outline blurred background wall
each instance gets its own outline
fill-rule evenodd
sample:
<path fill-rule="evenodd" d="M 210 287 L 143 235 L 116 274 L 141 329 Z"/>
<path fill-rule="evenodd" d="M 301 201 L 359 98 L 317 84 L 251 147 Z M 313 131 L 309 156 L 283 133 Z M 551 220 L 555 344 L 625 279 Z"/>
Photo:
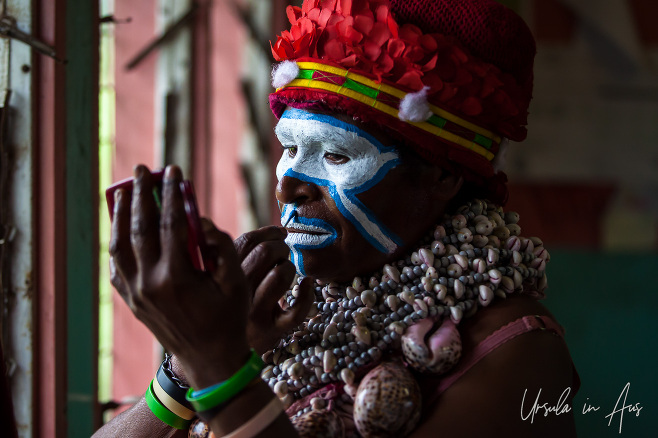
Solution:
<path fill-rule="evenodd" d="M 647 0 L 592 1 L 572 0 L 537 0 L 514 2 L 530 24 L 539 46 L 535 66 L 535 91 L 530 110 L 528 139 L 522 144 L 513 146 L 508 157 L 508 174 L 512 182 L 509 208 L 518 210 L 524 232 L 543 238 L 552 255 L 548 270 L 549 286 L 546 303 L 567 330 L 566 339 L 583 383 L 573 406 L 580 437 L 653 436 L 658 424 L 651 414 L 658 406 L 654 395 L 658 380 L 654 371 L 657 366 L 655 314 L 658 288 L 652 278 L 658 267 L 658 53 L 658 28 L 653 23 L 658 14 L 658 2 Z M 622 420 L 619 414 L 605 418 L 625 401 L 629 405 L 639 402 L 644 407 L 639 417 L 627 411 Z M 584 415 L 585 404 L 601 408 Z"/>
<path fill-rule="evenodd" d="M 23 202 L 34 207 L 35 230 L 27 269 L 31 283 L 24 293 L 6 275 L 12 267 L 11 251 L 3 259 L 3 345 L 20 436 L 88 436 L 102 422 L 141 396 L 161 359 L 163 350 L 111 289 L 107 269 L 108 218 L 102 190 L 114 181 L 130 176 L 136 162 L 156 168 L 175 161 L 195 183 L 201 211 L 234 236 L 262 225 L 278 222 L 272 171 L 280 153 L 272 132 L 274 122 L 267 105 L 271 59 L 268 40 L 286 27 L 285 5 L 301 1 L 223 0 L 101 0 L 93 6 L 82 0 L 12 0 L 14 5 L 34 11 L 18 20 L 18 26 L 53 46 L 66 64 L 34 52 L 32 90 L 13 94 L 2 109 L 32 116 L 34 175 L 22 179 L 33 191 Z M 623 436 L 652 436 L 657 427 L 655 390 L 658 386 L 655 316 L 658 288 L 652 274 L 658 271 L 658 58 L 658 2 L 651 0 L 500 0 L 526 19 L 537 39 L 534 98 L 530 110 L 528 140 L 511 146 L 507 159 L 511 193 L 508 209 L 519 211 L 524 234 L 541 236 L 551 253 L 547 304 L 567 330 L 566 338 L 583 384 L 573 406 L 580 437 L 619 436 L 620 414 L 606 419 L 628 382 L 627 404 L 642 404 L 640 416 L 627 412 L 623 419 Z M 17 125 L 10 125 L 6 145 L 18 148 Z M 19 238 L 6 248 L 17 252 L 24 245 Z M 34 358 L 22 359 L 18 351 L 34 351 Z M 584 403 L 601 408 L 583 415 Z M 35 316 L 25 324 L 22 307 Z M 81 201 L 80 189 L 88 190 L 89 200 Z M 23 43 L 12 41 L 16 54 Z"/>

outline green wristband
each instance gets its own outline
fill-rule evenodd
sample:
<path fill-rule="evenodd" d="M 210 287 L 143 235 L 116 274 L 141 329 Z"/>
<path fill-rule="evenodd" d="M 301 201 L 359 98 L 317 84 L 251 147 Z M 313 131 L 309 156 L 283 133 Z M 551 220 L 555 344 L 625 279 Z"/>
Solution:
<path fill-rule="evenodd" d="M 202 395 L 190 388 L 186 394 L 186 398 L 192 405 L 197 412 L 207 411 L 226 402 L 235 396 L 260 374 L 264 364 L 260 356 L 252 348 L 250 357 L 245 365 L 226 381 L 201 391 Z"/>
<path fill-rule="evenodd" d="M 155 416 L 168 425 L 177 429 L 188 429 L 191 422 L 191 420 L 186 420 L 180 417 L 169 410 L 158 400 L 153 391 L 153 381 L 151 381 L 145 395 L 145 397 L 148 407 Z"/>

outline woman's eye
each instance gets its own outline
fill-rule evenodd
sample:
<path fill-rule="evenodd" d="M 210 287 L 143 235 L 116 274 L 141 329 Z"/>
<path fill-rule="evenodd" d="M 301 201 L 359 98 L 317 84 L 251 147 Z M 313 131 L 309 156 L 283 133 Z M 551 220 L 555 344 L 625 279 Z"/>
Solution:
<path fill-rule="evenodd" d="M 324 157 L 329 163 L 334 164 L 342 164 L 347 163 L 350 159 L 346 156 L 338 154 L 332 153 L 325 153 Z"/>

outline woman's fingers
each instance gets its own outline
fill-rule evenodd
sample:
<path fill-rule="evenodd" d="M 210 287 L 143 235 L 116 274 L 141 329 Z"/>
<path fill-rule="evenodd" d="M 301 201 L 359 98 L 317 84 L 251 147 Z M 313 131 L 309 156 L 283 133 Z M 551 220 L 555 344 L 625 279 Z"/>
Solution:
<path fill-rule="evenodd" d="M 185 270 L 189 269 L 192 265 L 188 251 L 188 229 L 185 209 L 183 197 L 180 187 L 183 178 L 181 170 L 176 166 L 168 166 L 163 177 L 162 202 L 162 206 L 160 224 L 160 238 L 162 249 L 162 256 L 164 261 L 170 270 L 179 269 Z"/>
<path fill-rule="evenodd" d="M 126 280 L 126 279 L 118 267 L 116 261 L 114 257 L 110 257 L 109 261 L 110 277 L 111 284 L 112 284 L 122 298 L 131 309 L 133 308 L 133 298 L 130 292 L 130 289 Z"/>
<path fill-rule="evenodd" d="M 289 255 L 289 247 L 281 240 L 272 240 L 259 243 L 251 251 L 243 260 L 241 265 L 247 279 L 253 291 L 259 285 L 273 268 L 287 263 L 290 264 L 288 259 Z"/>
<path fill-rule="evenodd" d="M 159 259 L 160 255 L 159 222 L 159 210 L 154 197 L 154 187 L 151 175 L 148 169 L 142 165 L 138 165 L 135 169 L 135 179 L 133 189 L 130 233 L 133 250 L 137 265 L 142 269 L 155 265 Z"/>
<path fill-rule="evenodd" d="M 277 319 L 282 311 L 278 301 L 291 286 L 295 273 L 295 269 L 292 263 L 288 262 L 277 266 L 271 270 L 255 291 L 249 315 L 249 320 L 247 326 L 247 334 L 249 343 L 259 352 L 263 352 L 272 347 L 282 333 L 276 329 Z"/>
<path fill-rule="evenodd" d="M 251 314 L 253 318 L 259 321 L 272 321 L 272 313 L 280 310 L 279 300 L 292 286 L 295 274 L 295 267 L 290 261 L 286 261 L 270 270 L 263 280 L 255 290 Z"/>
<path fill-rule="evenodd" d="M 294 305 L 281 312 L 276 319 L 275 324 L 276 329 L 281 333 L 285 332 L 301 324 L 308 314 L 311 306 L 314 301 L 314 284 L 313 279 L 306 277 L 302 281 L 299 287 L 296 299 Z"/>
<path fill-rule="evenodd" d="M 216 246 L 225 244 L 226 239 L 227 235 L 216 227 L 214 223 L 210 220 L 204 217 L 200 218 L 201 226 L 205 241 L 207 246 L 215 248 Z"/>
<path fill-rule="evenodd" d="M 211 221 L 206 218 L 201 218 L 201 225 L 209 252 L 217 255 L 216 260 L 216 268 L 213 274 L 215 281 L 221 284 L 222 281 L 227 281 L 234 287 L 239 286 L 243 293 L 248 293 L 243 289 L 245 276 L 240 266 L 240 261 L 235 249 L 233 241 L 229 235 L 219 230 Z"/>
<path fill-rule="evenodd" d="M 233 241 L 229 235 L 220 231 L 213 227 L 211 239 L 207 243 L 210 250 L 217 255 L 216 260 L 216 268 L 212 273 L 214 280 L 221 285 L 223 293 L 240 293 L 247 294 L 245 287 L 245 278 L 233 245 Z"/>
<path fill-rule="evenodd" d="M 120 189 L 115 192 L 114 197 L 115 201 L 113 215 L 113 219 L 111 225 L 111 237 L 109 247 L 109 251 L 115 271 L 124 278 L 131 278 L 135 275 L 137 268 L 131 242 L 131 210 L 130 203 L 131 199 L 124 189 Z"/>
<path fill-rule="evenodd" d="M 261 283 L 269 271 L 279 264 L 285 263 L 289 256 L 289 249 L 283 240 L 286 235 L 285 230 L 274 226 L 268 226 L 244 234 L 237 238 L 233 243 L 242 268 L 252 291 Z M 202 227 L 208 244 L 213 246 L 219 232 L 209 220 L 202 218 Z"/>
<path fill-rule="evenodd" d="M 270 241 L 283 241 L 288 233 L 282 227 L 268 226 L 244 234 L 238 237 L 234 242 L 235 247 L 240 260 L 242 263 L 245 259 L 260 243 Z"/>
<path fill-rule="evenodd" d="M 295 274 L 295 269 L 291 262 L 287 262 L 271 270 L 257 289 L 254 298 L 247 327 L 249 343 L 261 353 L 273 347 L 282 334 L 290 330 L 300 324 L 308 314 L 314 298 L 312 280 L 305 278 L 294 292 L 296 296 L 294 304 L 283 310 L 279 303 L 279 301 L 291 287 Z"/>

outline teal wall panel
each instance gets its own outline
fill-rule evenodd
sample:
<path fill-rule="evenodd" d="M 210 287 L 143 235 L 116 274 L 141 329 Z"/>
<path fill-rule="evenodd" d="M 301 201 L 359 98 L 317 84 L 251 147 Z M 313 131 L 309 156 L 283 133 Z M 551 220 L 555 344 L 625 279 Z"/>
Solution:
<path fill-rule="evenodd" d="M 658 283 L 655 278 L 658 273 L 658 254 L 610 254 L 587 252 L 553 251 L 548 267 L 549 287 L 545 303 L 567 330 L 566 339 L 583 385 L 574 400 L 574 409 L 579 437 L 654 437 L 658 432 L 658 340 Z M 640 413 L 624 410 L 621 434 L 619 433 L 621 413 L 605 418 L 614 411 L 620 395 L 619 409 L 624 403 L 622 392 L 629 382 L 626 405 L 641 407 Z M 584 403 L 601 408 L 583 415 Z"/>
<path fill-rule="evenodd" d="M 67 437 L 88 437 L 93 433 L 97 414 L 97 365 L 98 345 L 97 341 L 98 287 L 97 275 L 98 245 L 97 238 L 98 170 L 98 2 L 83 0 L 67 0 L 66 5 L 66 146 L 66 198 L 67 310 Z"/>

